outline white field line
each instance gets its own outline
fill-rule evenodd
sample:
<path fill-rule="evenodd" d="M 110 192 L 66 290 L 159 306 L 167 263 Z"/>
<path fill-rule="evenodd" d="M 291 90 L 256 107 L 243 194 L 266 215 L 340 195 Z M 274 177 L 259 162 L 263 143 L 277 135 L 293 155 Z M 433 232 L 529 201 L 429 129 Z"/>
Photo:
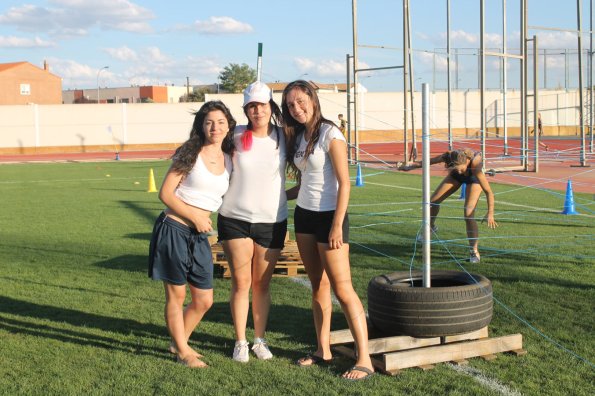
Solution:
<path fill-rule="evenodd" d="M 521 396 L 521 393 L 502 384 L 496 380 L 488 377 L 483 373 L 481 371 L 471 367 L 458 366 L 451 364 L 447 364 L 447 366 L 458 372 L 469 376 L 487 388 L 499 394 L 507 396 Z M 291 280 L 312 290 L 310 280 L 301 277 L 290 277 Z M 340 305 L 337 299 L 332 294 L 332 301 L 334 305 Z"/>

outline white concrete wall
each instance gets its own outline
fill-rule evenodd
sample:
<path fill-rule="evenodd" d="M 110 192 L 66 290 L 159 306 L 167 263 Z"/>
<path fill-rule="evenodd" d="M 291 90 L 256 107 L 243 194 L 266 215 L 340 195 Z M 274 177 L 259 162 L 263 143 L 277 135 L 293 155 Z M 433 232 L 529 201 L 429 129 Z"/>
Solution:
<path fill-rule="evenodd" d="M 146 103 L 142 104 L 85 104 L 0 106 L 0 148 L 103 145 L 181 143 L 187 139 L 193 120 L 192 111 L 198 110 L 203 103 L 176 103 L 166 104 Z M 403 128 L 403 93 L 371 93 L 359 94 L 359 130 L 398 130 Z M 552 91 L 542 91 L 540 95 L 540 106 L 544 126 L 573 126 L 578 124 L 578 92 Z M 480 130 L 479 95 L 477 91 L 452 92 L 452 128 L 467 128 Z M 432 93 L 430 100 L 430 127 L 434 129 L 447 127 L 447 92 Z M 320 93 L 323 116 L 335 122 L 339 113 L 346 114 L 346 93 Z M 487 127 L 502 126 L 502 99 L 499 91 L 487 91 L 485 98 Z M 206 100 L 220 99 L 226 103 L 239 124 L 247 123 L 241 107 L 243 98 L 242 94 L 206 94 Z M 507 96 L 508 127 L 519 127 L 519 92 L 510 91 Z M 415 93 L 415 129 L 421 129 L 421 93 Z M 275 94 L 274 99 L 280 104 L 281 94 Z"/>

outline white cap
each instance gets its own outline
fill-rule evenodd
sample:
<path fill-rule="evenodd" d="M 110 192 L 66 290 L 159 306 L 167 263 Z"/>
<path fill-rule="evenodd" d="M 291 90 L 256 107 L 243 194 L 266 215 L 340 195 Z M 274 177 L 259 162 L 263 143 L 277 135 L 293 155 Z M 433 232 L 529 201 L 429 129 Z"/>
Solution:
<path fill-rule="evenodd" d="M 270 88 L 265 84 L 259 81 L 256 81 L 248 86 L 244 91 L 244 100 L 243 107 L 252 102 L 256 102 L 265 104 L 269 102 L 272 98 L 272 92 Z"/>

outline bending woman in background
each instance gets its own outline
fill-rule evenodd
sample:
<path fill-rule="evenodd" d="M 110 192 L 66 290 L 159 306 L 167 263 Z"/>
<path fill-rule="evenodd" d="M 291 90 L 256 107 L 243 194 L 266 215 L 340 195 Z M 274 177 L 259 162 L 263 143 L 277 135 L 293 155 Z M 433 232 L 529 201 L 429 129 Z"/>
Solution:
<path fill-rule="evenodd" d="M 230 302 L 236 339 L 232 359 L 239 362 L 249 362 L 249 345 L 246 335 L 247 318 L 250 306 L 250 288 L 252 288 L 252 314 L 254 326 L 254 339 L 252 350 L 257 358 L 266 360 L 273 357 L 265 340 L 265 334 L 271 302 L 269 287 L 273 272 L 283 247 L 287 230 L 287 202 L 285 190 L 285 169 L 286 165 L 285 138 L 281 125 L 281 111 L 272 98 L 272 92 L 266 84 L 257 81 L 249 85 L 244 92 L 244 112 L 248 120 L 248 126 L 237 126 L 234 135 L 236 150 L 233 157 L 233 170 L 229 187 L 218 216 L 218 235 L 230 264 L 232 283 Z"/>
<path fill-rule="evenodd" d="M 178 148 L 173 157 L 173 162 L 165 177 L 158 197 L 167 206 L 155 223 L 150 245 L 149 275 L 153 280 L 162 280 L 165 290 L 165 321 L 173 342 L 169 351 L 176 354 L 178 362 L 192 368 L 208 367 L 199 354 L 188 345 L 189 337 L 213 303 L 213 265 L 210 245 L 206 233 L 212 231 L 210 216 L 221 204 L 223 195 L 228 188 L 232 163 L 230 156 L 233 152 L 232 132 L 235 126 L 235 121 L 226 106 L 221 101 L 212 101 L 204 104 L 196 114 L 189 139 Z M 183 309 L 186 293 L 186 283 L 188 283 L 192 301 Z"/>
<path fill-rule="evenodd" d="M 478 226 L 475 217 L 475 211 L 482 189 L 486 196 L 488 209 L 483 221 L 487 221 L 488 227 L 493 229 L 498 226 L 494 218 L 494 196 L 489 183 L 483 171 L 483 163 L 481 153 L 466 149 L 460 149 L 452 151 L 448 151 L 443 154 L 430 159 L 430 164 L 444 163 L 449 172 L 433 193 L 431 197 L 430 218 L 430 225 L 433 232 L 437 231 L 435 224 L 440 208 L 441 202 L 457 191 L 462 184 L 466 186 L 465 195 L 464 216 L 468 240 L 470 248 L 470 263 L 480 263 L 480 255 L 478 251 Z M 397 169 L 407 171 L 422 167 L 422 161 L 415 161 L 409 164 L 401 166 Z"/>
<path fill-rule="evenodd" d="M 299 366 L 305 367 L 331 360 L 330 339 L 330 330 L 332 310 L 331 285 L 342 307 L 357 348 L 357 360 L 355 365 L 342 375 L 344 379 L 357 380 L 368 378 L 374 371 L 368 350 L 368 337 L 365 311 L 353 287 L 350 270 L 348 237 L 349 227 L 347 212 L 350 190 L 350 183 L 347 160 L 347 150 L 345 138 L 337 126 L 322 116 L 320 103 L 315 89 L 306 81 L 298 80 L 287 85 L 283 93 L 282 106 L 287 142 L 290 172 L 297 177 L 299 190 L 294 216 L 296 239 L 299 251 L 312 286 L 312 306 L 318 345 L 316 351 L 296 361 Z"/>

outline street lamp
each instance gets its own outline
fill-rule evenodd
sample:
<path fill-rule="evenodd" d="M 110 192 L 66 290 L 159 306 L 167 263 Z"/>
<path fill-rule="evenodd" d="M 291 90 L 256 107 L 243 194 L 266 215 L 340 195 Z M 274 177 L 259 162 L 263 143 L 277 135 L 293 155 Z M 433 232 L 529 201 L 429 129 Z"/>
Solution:
<path fill-rule="evenodd" d="M 100 69 L 99 70 L 97 74 L 97 102 L 99 105 L 100 101 L 99 94 L 100 93 L 99 82 L 99 77 L 102 70 L 110 68 L 108 67 L 110 66 L 105 66 Z"/>

